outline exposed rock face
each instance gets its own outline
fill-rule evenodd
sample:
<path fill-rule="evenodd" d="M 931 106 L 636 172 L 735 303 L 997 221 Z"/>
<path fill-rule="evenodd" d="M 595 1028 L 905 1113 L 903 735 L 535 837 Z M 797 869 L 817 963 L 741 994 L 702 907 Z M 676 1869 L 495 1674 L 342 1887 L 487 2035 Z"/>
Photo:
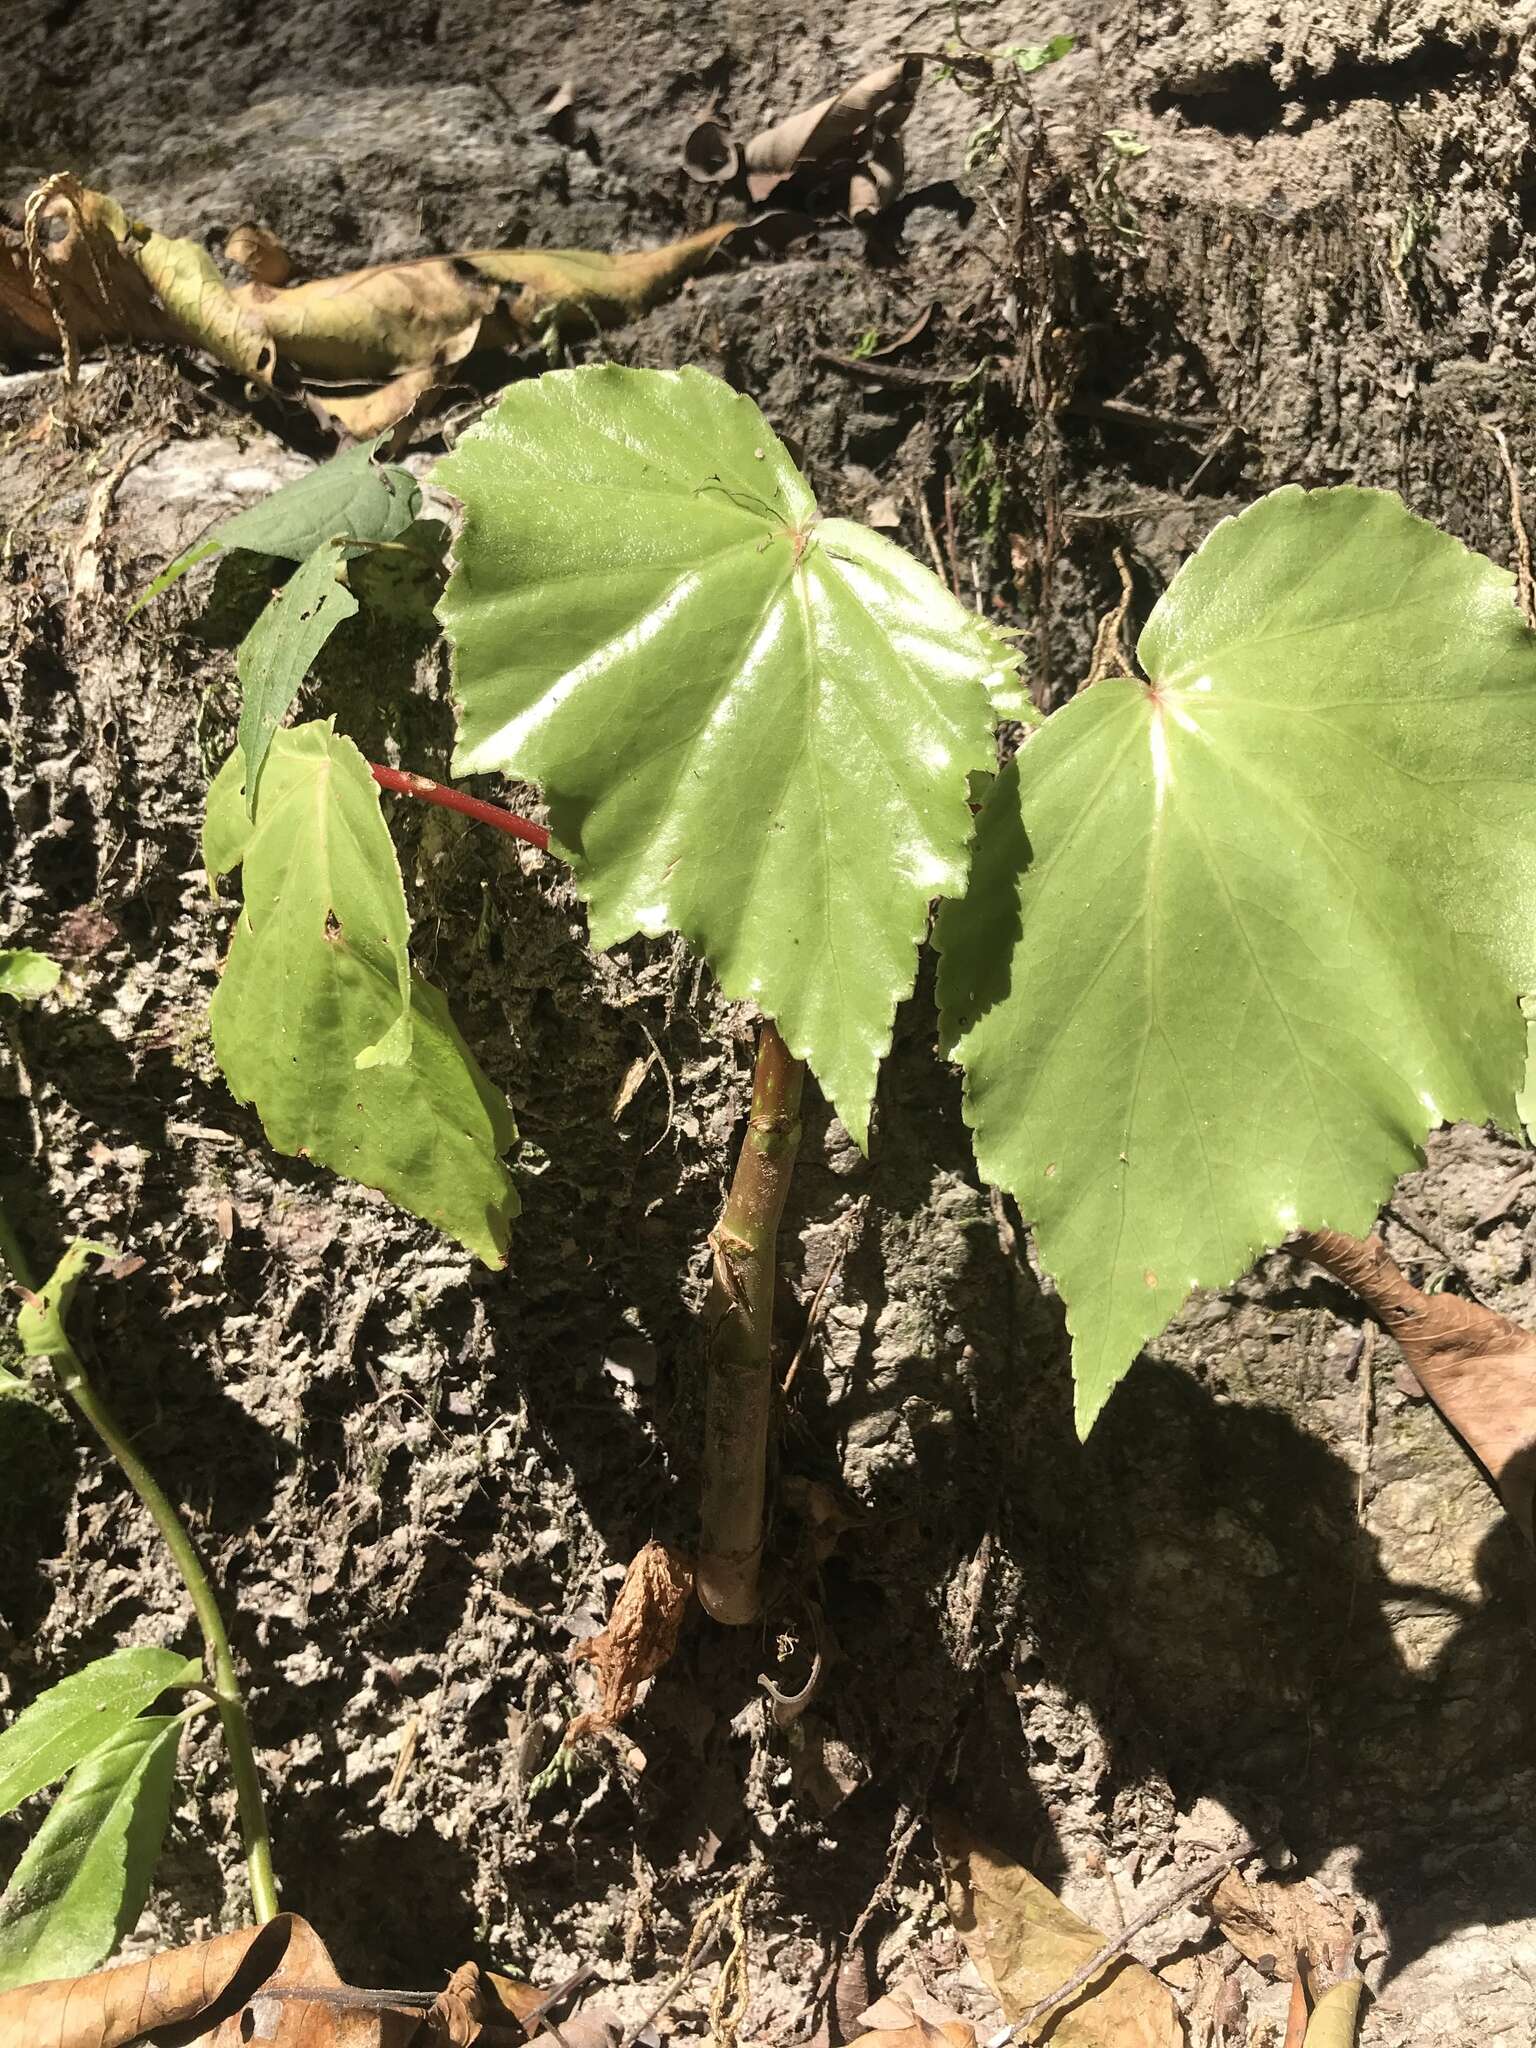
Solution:
<path fill-rule="evenodd" d="M 578 904 L 550 867 L 432 817 L 397 818 L 419 938 L 524 1132 L 525 1211 L 508 1275 L 491 1277 L 369 1195 L 271 1153 L 213 1074 L 201 1017 L 228 926 L 197 866 L 201 795 L 234 730 L 230 649 L 265 592 L 237 560 L 129 625 L 130 597 L 192 536 L 308 460 L 157 366 L 114 361 L 50 430 L 47 384 L 0 386 L 0 925 L 68 958 L 80 1000 L 15 1024 L 23 1065 L 0 1063 L 0 1177 L 40 1251 L 70 1227 L 113 1231 L 149 1261 L 93 1313 L 103 1377 L 225 1575 L 252 1684 L 288 1901 L 318 1922 L 350 1979 L 423 1984 L 471 1951 L 547 1983 L 596 1956 L 644 2011 L 704 1902 L 754 1849 L 770 1859 L 751 2033 L 787 2036 L 885 1870 L 888 1841 L 940 1787 L 1100 1925 L 1168 1855 L 1191 1855 L 1210 1799 L 1360 1904 L 1379 1994 L 1367 2043 L 1526 2042 L 1536 1997 L 1515 1961 L 1536 1943 L 1531 1559 L 1383 1341 L 1368 1392 L 1348 1299 L 1278 1256 L 1228 1297 L 1199 1300 L 1128 1379 L 1086 1449 L 1072 1438 L 1060 1312 L 1030 1270 L 1017 1220 L 978 1184 L 924 985 L 902 1015 L 867 1163 L 820 1110 L 810 1116 L 782 1297 L 791 1340 L 829 1259 L 842 1262 L 782 1440 L 785 1501 L 830 1482 L 859 1516 L 814 1587 L 829 1669 L 811 1712 L 781 1732 L 755 1683 L 775 1647 L 695 1625 L 631 1725 L 644 1773 L 607 1757 L 540 1779 L 575 1699 L 564 1650 L 598 1623 L 640 1543 L 689 1536 L 696 1416 L 689 1309 L 747 1095 L 751 1031 L 669 947 L 590 956 Z M 612 344 L 630 362 L 696 361 L 739 380 L 797 440 L 825 503 L 855 514 L 894 497 L 919 552 L 918 492 L 942 519 L 944 477 L 1001 480 L 957 501 L 959 566 L 1025 618 L 1037 671 L 1069 690 L 1129 567 L 1135 620 L 1214 521 L 1279 482 L 1376 484 L 1505 560 L 1508 499 L 1488 425 L 1535 471 L 1536 54 L 1529 6 L 1151 4 L 1024 19 L 1002 5 L 964 10 L 977 45 L 1075 29 L 1080 47 L 1034 86 L 1044 136 L 1017 224 L 1017 166 L 979 169 L 1000 216 L 952 196 L 975 109 L 930 82 L 909 125 L 907 266 L 872 269 L 846 229 L 777 263 L 709 277 Z M 6 109 L 0 190 L 68 163 L 171 231 L 208 235 L 258 217 L 312 269 L 495 239 L 615 246 L 670 235 L 710 204 L 675 168 L 689 120 L 719 86 L 742 127 L 787 110 L 903 46 L 937 48 L 948 14 L 859 0 L 828 22 L 793 7 L 291 6 L 86 4 L 0 22 L 0 76 L 34 81 Z M 185 1625 L 148 1527 L 68 1432 L 34 1421 L 0 1498 L 1 1674 L 18 1704 L 82 1655 Z M 1530 1321 L 1533 1182 L 1513 1145 L 1463 1130 L 1442 1137 L 1387 1234 L 1397 1258 Z M 437 653 L 363 620 L 338 635 L 314 696 L 363 739 L 429 771 L 444 764 L 450 725 Z M 201 1734 L 146 1939 L 199 1933 L 236 1865 L 216 1743 Z M 990 366 L 964 394 L 846 374 L 815 357 L 900 332 L 931 298 L 941 307 L 914 362 Z M 878 1926 L 950 1981 L 955 1960 L 922 1845 Z M 140 448 L 113 494 L 96 589 L 76 592 L 76 542 L 102 479 Z M 534 100 L 565 77 L 579 86 L 596 156 L 541 133 Z M 652 1040 L 662 1056 L 616 1120 L 609 1106 Z M 1192 1917 L 1138 1946 L 1152 1961 L 1201 1931 Z"/>

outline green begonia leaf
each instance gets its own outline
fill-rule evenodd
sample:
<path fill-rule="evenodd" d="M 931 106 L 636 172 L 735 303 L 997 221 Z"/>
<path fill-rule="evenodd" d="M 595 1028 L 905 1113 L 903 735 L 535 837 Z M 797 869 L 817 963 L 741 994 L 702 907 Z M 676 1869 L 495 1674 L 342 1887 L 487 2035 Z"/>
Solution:
<path fill-rule="evenodd" d="M 12 1874 L 0 1904 L 0 1991 L 50 1978 L 70 1977 L 97 1968 L 136 1921 L 144 1906 L 167 1823 L 182 1717 L 141 1717 L 114 1731 L 72 1774 Z"/>
<path fill-rule="evenodd" d="M 133 1720 L 168 1689 L 192 1684 L 200 1678 L 201 1664 L 161 1647 L 139 1647 L 117 1650 L 62 1680 L 27 1707 L 0 1735 L 0 1814 L 6 1813 L 71 1770 L 120 1727 Z"/>
<path fill-rule="evenodd" d="M 1460 1118 L 1514 1124 L 1525 1036 L 1516 993 L 1536 989 L 1536 641 L 1517 616 L 1509 576 L 1375 491 L 1284 489 L 1217 529 L 1156 607 L 1138 649 L 1150 681 L 1096 682 L 1045 724 L 996 783 L 983 814 L 970 896 L 940 916 L 941 1002 L 965 1075 L 981 1170 L 1016 1195 L 1068 1306 L 1080 1427 L 1086 1429 L 1131 1361 L 1197 1286 L 1224 1286 L 1294 1231 L 1328 1227 L 1362 1235 L 1435 1124 Z"/>
<path fill-rule="evenodd" d="M 409 924 L 398 864 L 367 763 L 327 721 L 275 733 L 254 824 L 244 814 L 238 752 L 211 790 L 204 853 L 214 875 L 243 862 L 244 904 L 211 1014 L 215 1053 L 237 1099 L 255 1103 L 270 1141 L 281 1151 L 306 1156 L 386 1193 L 396 1203 L 439 1227 L 492 1264 L 502 1264 L 517 1196 L 500 1156 L 516 1136 L 505 1101 L 488 1083 L 458 1032 L 440 993 L 410 973 Z"/>
<path fill-rule="evenodd" d="M 328 541 L 344 535 L 361 542 L 393 541 L 408 529 L 420 511 L 421 489 L 406 469 L 373 461 L 381 440 L 356 446 L 300 477 L 220 525 L 161 572 L 134 605 L 133 612 L 142 608 L 198 563 L 222 549 L 239 548 L 302 562 Z"/>
<path fill-rule="evenodd" d="M 0 948 L 0 995 L 23 1001 L 35 1001 L 50 993 L 59 982 L 61 970 L 57 962 L 45 955 L 31 950 Z"/>
<path fill-rule="evenodd" d="M 847 521 L 819 518 L 812 493 L 753 403 L 704 373 L 590 368 L 554 373 L 513 388 L 437 468 L 434 479 L 464 501 L 466 519 L 439 614 L 455 647 L 460 719 L 457 771 L 497 770 L 543 784 L 556 840 L 573 864 L 598 948 L 675 929 L 708 958 L 729 996 L 754 999 L 813 1070 L 861 1144 L 897 1001 L 910 989 L 933 895 L 964 888 L 969 856 L 968 772 L 993 766 L 989 686 L 1007 687 L 1013 656 L 930 575 L 891 542 Z"/>
<path fill-rule="evenodd" d="M 357 600 L 343 579 L 343 548 L 327 539 L 309 555 L 258 616 L 237 652 L 237 668 L 243 696 L 238 738 L 246 766 L 246 806 L 252 816 L 261 772 L 272 737 L 289 710 L 308 671 L 336 626 L 357 613 Z"/>

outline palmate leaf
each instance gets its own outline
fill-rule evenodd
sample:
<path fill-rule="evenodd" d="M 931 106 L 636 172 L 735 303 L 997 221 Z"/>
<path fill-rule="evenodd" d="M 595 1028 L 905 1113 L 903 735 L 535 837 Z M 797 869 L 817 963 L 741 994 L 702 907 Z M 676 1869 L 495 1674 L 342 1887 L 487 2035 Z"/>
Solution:
<path fill-rule="evenodd" d="M 203 853 L 214 877 L 243 863 L 244 904 L 210 1016 L 216 1057 L 238 1099 L 255 1103 L 269 1138 L 279 1151 L 302 1154 L 383 1192 L 497 1266 L 502 1262 L 518 1198 L 500 1156 L 516 1136 L 505 1100 L 490 1086 L 453 1023 L 442 995 L 409 971 L 408 920 L 399 868 L 370 771 L 355 747 L 323 721 L 274 734 L 254 825 L 246 816 L 238 749 L 210 792 Z"/>
<path fill-rule="evenodd" d="M 543 785 L 555 836 L 588 903 L 594 946 L 677 930 L 709 960 L 729 996 L 755 999 L 813 1071 L 861 1144 L 897 1001 L 910 987 L 932 896 L 964 887 L 971 829 L 966 776 L 993 765 L 989 687 L 1012 683 L 1007 648 L 900 548 L 849 521 L 820 519 L 810 490 L 752 402 L 700 371 L 661 373 L 601 367 L 559 372 L 513 388 L 437 468 L 433 479 L 464 501 L 466 518 L 439 615 L 453 644 L 460 714 L 459 773 L 496 769 Z"/>
<path fill-rule="evenodd" d="M 14 1870 L 0 1902 L 0 1990 L 45 1979 L 75 1976 L 98 1966 L 137 1919 L 145 1902 L 167 1823 L 182 1716 L 136 1718 L 109 1736 L 74 1771 Z"/>
<path fill-rule="evenodd" d="M 1514 1121 L 1525 1039 L 1516 993 L 1536 989 L 1536 641 L 1516 614 L 1510 577 L 1376 491 L 1284 489 L 1217 529 L 1158 604 L 1138 648 L 1150 682 L 1097 682 L 1049 720 L 997 782 L 983 814 L 971 894 L 938 922 L 945 1029 L 965 1068 L 967 1108 L 983 1173 L 1015 1194 L 1068 1306 L 1080 1425 L 1085 1431 L 1140 1347 L 1164 1327 L 1193 1287 L 1226 1285 L 1293 1231 L 1328 1227 L 1363 1235 L 1396 1176 L 1420 1163 L 1423 1137 L 1443 1119 Z"/>
<path fill-rule="evenodd" d="M 72 1769 L 110 1735 L 144 1711 L 163 1691 L 193 1683 L 200 1677 L 201 1665 L 167 1649 L 150 1646 L 117 1650 L 68 1676 L 39 1697 L 0 1733 L 0 1815 L 7 1812 Z"/>

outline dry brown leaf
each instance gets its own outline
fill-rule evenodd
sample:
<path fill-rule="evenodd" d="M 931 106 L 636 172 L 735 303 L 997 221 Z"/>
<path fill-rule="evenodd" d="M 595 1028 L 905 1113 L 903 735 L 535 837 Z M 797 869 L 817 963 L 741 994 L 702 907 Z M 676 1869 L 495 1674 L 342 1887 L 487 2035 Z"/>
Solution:
<path fill-rule="evenodd" d="M 1353 1291 L 1396 1342 L 1426 1394 L 1490 1474 L 1509 1513 L 1530 1540 L 1536 1532 L 1536 1335 L 1477 1303 L 1449 1294 L 1426 1295 L 1409 1283 L 1377 1237 L 1363 1241 L 1332 1231 L 1306 1234 L 1294 1241 L 1296 1250 L 1333 1273 Z"/>
<path fill-rule="evenodd" d="M 898 1989 L 884 1995 L 856 2017 L 857 2030 L 848 2041 L 847 2048 L 975 2048 L 975 2028 L 924 1993 Z"/>
<path fill-rule="evenodd" d="M 419 2009 L 387 2004 L 387 1996 L 343 1985 L 322 1941 L 306 1920 L 284 1913 L 261 1928 L 250 1929 L 71 1980 L 48 1982 L 0 1993 L 0 2042 L 34 2048 L 144 2048 L 173 2028 L 182 2048 L 240 2048 L 254 2040 L 269 2048 L 406 2048 L 421 2031 L 423 2016 Z"/>
<path fill-rule="evenodd" d="M 976 1966 L 994 1989 L 1009 2020 L 1015 2020 L 1068 1980 L 1104 1946 L 1104 1937 L 1074 1914 L 1026 1870 L 986 1848 L 952 1815 L 935 1816 L 935 1836 L 944 1866 L 948 1911 Z M 1148 1971 L 1130 1957 L 1118 1957 L 1043 2023 L 1052 2048 L 1182 2048 L 1183 2031 L 1171 1993 Z"/>
<path fill-rule="evenodd" d="M 1282 2048 L 1305 2048 L 1305 2038 L 1308 2016 L 1306 1992 L 1302 1973 L 1299 1969 L 1292 1979 L 1286 2030 Z"/>
<path fill-rule="evenodd" d="M 845 209 L 855 221 L 873 215 L 898 195 L 905 171 L 899 132 L 910 111 L 924 67 L 921 57 L 906 56 L 861 76 L 852 86 L 757 133 L 744 146 L 734 143 L 712 100 L 689 133 L 683 146 L 683 168 L 697 183 L 728 184 L 742 174 L 751 199 L 763 201 L 788 181 L 804 174 L 816 183 L 847 178 Z"/>
<path fill-rule="evenodd" d="M 878 152 L 881 144 L 893 138 L 909 114 L 924 67 L 920 58 L 910 55 L 867 73 L 848 88 L 754 135 L 743 148 L 742 159 L 751 198 L 761 201 L 794 174 L 809 169 L 824 173 L 846 164 L 852 171 Z"/>
<path fill-rule="evenodd" d="M 847 2048 L 974 2048 L 976 2038 L 974 2028 L 965 2022 L 953 2021 L 939 2025 L 914 2016 L 907 2026 L 897 2029 L 878 2029 L 856 2036 Z"/>
<path fill-rule="evenodd" d="M 409 370 L 383 384 L 352 392 L 310 387 L 308 401 L 316 415 L 324 422 L 359 440 L 373 438 L 404 420 L 428 393 L 441 383 L 443 374 L 436 365 Z"/>
<path fill-rule="evenodd" d="M 1313 1976 L 1329 1982 L 1354 1966 L 1356 1915 L 1354 1908 L 1333 1898 L 1309 1882 L 1251 1882 L 1234 1870 L 1227 1873 L 1209 1896 L 1208 1911 L 1223 1935 L 1246 1959 L 1271 1978 L 1294 1977 L 1298 1954 L 1306 1961 Z"/>
<path fill-rule="evenodd" d="M 599 1709 L 573 1718 L 564 1738 L 567 1744 L 618 1725 L 632 1710 L 640 1684 L 660 1670 L 673 1655 L 693 1591 L 694 1577 L 692 1562 L 655 1540 L 646 1544 L 629 1565 L 605 1630 L 573 1646 L 568 1654 L 571 1662 L 584 1661 L 594 1666 L 602 1696 Z"/>
<path fill-rule="evenodd" d="M 359 436 L 379 432 L 405 416 L 434 382 L 476 348 L 514 346 L 553 332 L 581 336 L 628 321 L 676 290 L 745 226 L 726 222 L 659 249 L 616 254 L 563 250 L 483 250 L 364 268 L 338 276 L 289 283 L 287 254 L 266 229 L 247 223 L 230 235 L 227 253 L 251 272 L 251 282 L 230 288 L 201 244 L 160 235 L 126 215 L 114 200 L 62 175 L 46 182 L 29 204 L 36 237 L 36 271 L 24 236 L 0 236 L 0 349 L 75 349 L 107 341 L 181 342 L 200 347 L 247 378 L 269 386 L 279 375 L 370 387 L 332 396 L 316 393 L 316 407 Z"/>
<path fill-rule="evenodd" d="M 36 232 L 37 262 L 35 274 L 23 239 L 4 243 L 0 274 L 0 344 L 35 348 L 62 325 L 77 348 L 106 340 L 192 341 L 242 375 L 269 382 L 276 361 L 272 343 L 234 301 L 208 252 L 198 243 L 164 237 L 126 214 L 111 197 L 85 188 L 68 175 L 47 179 L 27 204 Z M 46 328 L 39 325 L 38 308 L 46 314 Z M 30 313 L 22 302 L 24 294 L 33 300 Z"/>

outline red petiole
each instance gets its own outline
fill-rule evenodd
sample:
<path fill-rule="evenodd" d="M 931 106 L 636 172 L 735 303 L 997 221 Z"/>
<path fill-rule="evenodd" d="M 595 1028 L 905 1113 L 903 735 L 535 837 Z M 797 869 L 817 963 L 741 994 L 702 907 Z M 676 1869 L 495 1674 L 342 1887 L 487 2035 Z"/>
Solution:
<path fill-rule="evenodd" d="M 548 847 L 550 835 L 546 828 L 499 805 L 478 799 L 415 773 L 371 764 L 371 772 L 376 782 L 386 790 L 453 810 L 544 850 Z"/>

